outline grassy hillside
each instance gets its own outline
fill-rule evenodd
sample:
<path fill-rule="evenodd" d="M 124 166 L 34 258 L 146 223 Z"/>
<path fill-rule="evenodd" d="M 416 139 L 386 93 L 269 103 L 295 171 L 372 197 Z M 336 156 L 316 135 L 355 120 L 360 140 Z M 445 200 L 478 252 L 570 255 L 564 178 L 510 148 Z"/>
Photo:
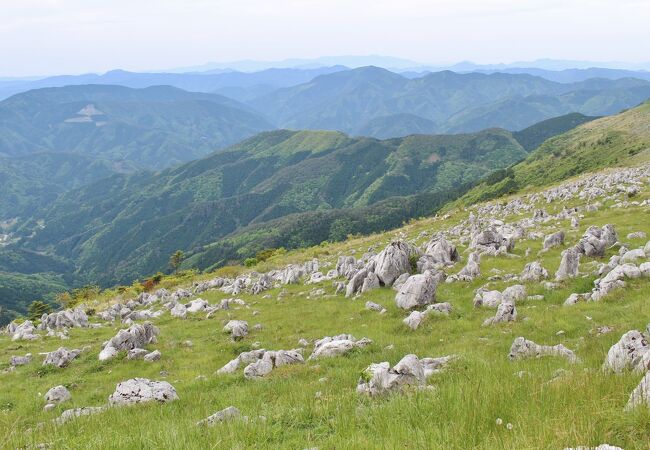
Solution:
<path fill-rule="evenodd" d="M 534 186 L 546 185 L 585 172 L 607 167 L 627 164 L 634 161 L 644 161 L 650 157 L 650 102 L 645 102 L 639 106 L 617 115 L 588 122 L 570 131 L 547 140 L 523 161 L 505 170 L 499 171 L 464 196 L 463 201 L 472 203 L 486 200 Z"/>
<path fill-rule="evenodd" d="M 476 73 L 460 74 L 448 71 L 431 73 L 413 80 L 377 67 L 365 67 L 320 76 L 307 83 L 282 89 L 250 101 L 250 105 L 275 120 L 277 124 L 284 127 L 306 129 L 329 129 L 381 137 L 397 136 L 400 132 L 407 134 L 426 128 L 427 132 L 446 133 L 470 132 L 493 127 L 520 130 L 540 121 L 574 112 L 590 115 L 614 114 L 622 109 L 636 105 L 650 97 L 650 81 L 625 78 L 616 80 L 594 79 L 564 84 L 525 74 L 494 73 L 489 75 Z"/>
<path fill-rule="evenodd" d="M 300 132 L 283 130 L 261 134 L 207 158 L 156 174 L 137 174 L 129 176 L 114 176 L 87 187 L 66 193 L 22 227 L 19 234 L 25 239 L 21 244 L 33 249 L 59 255 L 75 262 L 82 276 L 105 283 L 128 280 L 154 271 L 166 269 L 169 255 L 178 249 L 190 251 L 211 243 L 250 224 L 259 224 L 295 213 L 367 206 L 395 196 L 406 196 L 418 193 L 443 193 L 475 181 L 491 171 L 512 164 L 527 154 L 507 131 L 494 129 L 473 134 L 446 136 L 413 136 L 382 141 L 370 138 L 353 138 L 338 132 Z M 308 241 L 329 239 L 330 235 L 307 230 L 311 235 Z M 399 224 L 391 222 L 382 229 Z M 399 221 L 409 218 L 402 214 Z"/>
<path fill-rule="evenodd" d="M 198 158 L 261 131 L 273 128 L 265 119 L 242 104 L 215 94 L 191 93 L 167 86 L 134 89 L 118 86 L 85 85 L 39 89 L 16 95 L 0 102 L 0 156 L 16 157 L 45 152 L 77 153 L 112 161 L 126 161 L 147 169 L 159 169 Z"/>
<path fill-rule="evenodd" d="M 500 290 L 514 283 L 490 277 L 521 273 L 527 261 L 539 259 L 552 275 L 559 266 L 561 251 L 576 243 L 587 227 L 612 223 L 628 248 L 644 247 L 645 239 L 626 239 L 627 233 L 650 230 L 646 208 L 633 204 L 623 210 L 611 206 L 627 198 L 619 192 L 614 199 L 597 198 L 603 206 L 595 211 L 584 210 L 578 229 L 572 229 L 566 219 L 550 221 L 536 226 L 543 234 L 561 229 L 567 232 L 566 244 L 536 256 L 542 247 L 541 239 L 518 239 L 511 258 L 483 256 L 480 277 L 471 282 L 439 283 L 436 301 L 452 303 L 450 316 L 429 315 L 415 332 L 401 323 L 407 313 L 394 306 L 395 291 L 380 287 L 351 300 L 335 294 L 331 283 L 285 285 L 265 292 L 269 297 L 238 294 L 249 306 L 215 312 L 209 320 L 203 312 L 182 320 L 165 313 L 153 322 L 160 328 L 159 341 L 146 347 L 162 351 L 162 360 L 151 363 L 124 359 L 123 351 L 116 359 L 100 363 L 97 358 L 101 344 L 127 325 L 106 323 L 100 328 L 70 330 L 67 348 L 90 347 L 65 369 L 43 368 L 37 352 L 54 350 L 62 344 L 57 337 L 45 337 L 38 341 L 11 342 L 9 336 L 0 336 L 0 360 L 31 352 L 36 360 L 11 372 L 0 374 L 4 388 L 0 394 L 0 437 L 10 449 L 45 443 L 74 448 L 271 448 L 401 448 L 407 443 L 412 448 L 549 449 L 609 444 L 628 449 L 646 448 L 650 422 L 650 409 L 643 407 L 625 413 L 624 406 L 643 374 L 629 371 L 614 375 L 600 369 L 609 349 L 629 329 L 645 330 L 648 321 L 647 306 L 648 277 L 626 280 L 627 285 L 601 301 L 561 306 L 570 293 L 587 291 L 593 286 L 595 265 L 600 259 L 580 261 L 583 275 L 548 290 L 536 282 L 525 283 L 529 295 L 543 295 L 543 299 L 517 301 L 518 320 L 491 326 L 480 326 L 495 310 L 471 306 L 475 289 L 485 285 Z M 373 344 L 341 356 L 277 368 L 260 380 L 246 380 L 240 372 L 221 376 L 214 372 L 243 351 L 259 348 L 276 350 L 296 348 L 301 337 L 312 341 L 339 333 L 371 338 Z M 394 231 L 274 256 L 252 270 L 262 271 L 317 257 L 329 269 L 341 254 L 360 256 L 370 248 L 379 250 L 397 236 L 421 246 L 435 233 L 448 230 L 468 219 L 469 211 L 458 208 L 441 217 L 423 219 Z M 434 357 L 453 354 L 460 357 L 428 380 L 427 387 L 370 398 L 355 392 L 357 383 L 368 364 L 386 361 L 394 364 L 408 353 Z M 180 399 L 167 404 L 150 403 L 131 407 L 117 407 L 58 426 L 51 421 L 68 408 L 104 405 L 118 383 L 135 376 L 167 381 L 174 386 Z M 547 345 L 564 344 L 580 358 L 575 365 L 558 356 L 509 361 L 508 352 L 517 335 Z M 250 420 L 232 420 L 209 427 L 196 426 L 196 422 L 232 404 Z M 240 341 L 234 342 L 220 328 L 231 318 L 262 326 Z M 46 412 L 41 394 L 56 385 L 66 385 L 73 399 Z M 590 200 L 574 199 L 531 204 L 554 215 L 568 207 L 584 207 Z M 137 296 L 138 290 L 127 289 L 120 295 L 111 291 L 87 307 L 96 309 Z M 215 289 L 199 295 L 214 305 L 231 295 Z M 533 216 L 532 210 L 517 214 L 500 214 L 497 218 L 509 223 Z M 363 308 L 367 300 L 381 304 L 388 310 L 384 315 Z M 191 286 L 192 280 L 183 280 L 176 286 L 172 278 L 161 281 L 163 287 Z M 647 179 L 635 200 L 650 200 Z M 457 240 L 459 252 L 466 260 L 468 247 Z M 464 263 L 445 270 L 455 274 Z M 315 289 L 324 289 L 325 295 L 309 294 Z M 305 358 L 313 351 L 310 343 L 304 350 Z M 609 249 L 602 262 L 619 250 Z M 227 274 L 224 270 L 198 279 Z M 246 270 L 230 269 L 229 276 Z"/>

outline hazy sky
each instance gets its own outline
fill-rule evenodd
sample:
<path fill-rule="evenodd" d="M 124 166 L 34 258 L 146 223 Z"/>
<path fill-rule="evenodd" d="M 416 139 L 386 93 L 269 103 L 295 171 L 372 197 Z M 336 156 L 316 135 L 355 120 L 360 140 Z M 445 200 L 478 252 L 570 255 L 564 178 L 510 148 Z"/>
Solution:
<path fill-rule="evenodd" d="M 77 73 L 121 68 L 131 70 L 160 69 L 201 64 L 210 61 L 226 61 L 246 59 L 274 60 L 344 54 L 378 54 L 402 57 L 425 63 L 446 63 L 467 60 L 483 63 L 507 62 L 543 58 L 647 62 L 650 58 L 650 0 L 3 0 L 0 6 L 0 76 Z"/>

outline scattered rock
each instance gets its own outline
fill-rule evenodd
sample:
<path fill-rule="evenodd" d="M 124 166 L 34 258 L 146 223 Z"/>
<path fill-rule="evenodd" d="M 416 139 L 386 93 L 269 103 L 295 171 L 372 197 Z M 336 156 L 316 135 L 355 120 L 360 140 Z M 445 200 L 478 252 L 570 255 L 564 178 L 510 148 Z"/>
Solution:
<path fill-rule="evenodd" d="M 25 365 L 30 363 L 32 359 L 32 355 L 33 354 L 29 353 L 24 356 L 12 356 L 10 360 L 10 366 L 13 367 Z"/>
<path fill-rule="evenodd" d="M 427 271 L 423 274 L 419 274 L 410 276 L 398 292 L 395 299 L 397 306 L 403 309 L 411 309 L 429 304 L 435 300 L 435 296 L 437 284 L 433 272 Z"/>
<path fill-rule="evenodd" d="M 108 399 L 110 405 L 114 406 L 125 405 L 154 401 L 163 403 L 165 402 L 177 400 L 178 396 L 173 386 L 167 382 L 163 381 L 154 381 L 144 378 L 134 378 L 122 382 L 117 385 L 115 391 Z"/>
<path fill-rule="evenodd" d="M 631 410 L 641 405 L 645 405 L 648 408 L 650 408 L 650 372 L 646 372 L 644 376 L 637 387 L 633 391 L 630 396 L 627 404 L 624 410 Z"/>
<path fill-rule="evenodd" d="M 326 357 L 335 357 L 346 353 L 356 348 L 362 348 L 372 343 L 372 341 L 365 337 L 357 340 L 354 336 L 347 334 L 344 334 L 331 337 L 328 336 L 314 342 L 314 350 L 309 358 L 311 360 Z"/>
<path fill-rule="evenodd" d="M 636 330 L 631 330 L 624 334 L 618 342 L 611 347 L 603 365 L 604 369 L 619 373 L 625 370 L 632 370 L 644 372 L 650 369 L 650 346 L 642 333 Z"/>
<path fill-rule="evenodd" d="M 559 231 L 548 235 L 544 238 L 543 247 L 546 250 L 559 246 L 564 245 L 565 235 L 564 231 Z"/>
<path fill-rule="evenodd" d="M 537 358 L 548 355 L 565 357 L 569 362 L 574 363 L 578 361 L 578 360 L 574 352 L 565 347 L 564 345 L 560 344 L 553 346 L 539 345 L 522 337 L 517 337 L 512 344 L 509 354 L 509 358 L 513 360 L 536 357 Z"/>
<path fill-rule="evenodd" d="M 242 339 L 248 335 L 248 322 L 241 320 L 231 320 L 224 326 L 223 331 L 231 334 L 232 339 L 236 341 Z"/>
<path fill-rule="evenodd" d="M 84 407 L 66 410 L 54 421 L 60 425 L 65 423 L 75 418 L 82 416 L 86 416 L 96 414 L 104 411 L 107 407 L 102 406 L 100 407 Z"/>
<path fill-rule="evenodd" d="M 71 395 L 67 388 L 63 385 L 59 385 L 52 388 L 48 390 L 44 397 L 46 402 L 52 404 L 57 404 L 65 402 L 71 399 Z"/>
<path fill-rule="evenodd" d="M 543 267 L 539 261 L 535 261 L 533 262 L 527 263 L 519 278 L 523 282 L 539 282 L 543 280 L 548 278 L 549 274 L 547 270 Z"/>
<path fill-rule="evenodd" d="M 497 311 L 495 316 L 487 319 L 483 322 L 482 326 L 487 326 L 498 323 L 515 321 L 517 317 L 517 312 L 514 304 L 508 301 L 504 301 L 498 306 Z"/>
<path fill-rule="evenodd" d="M 235 406 L 230 406 L 217 412 L 198 422 L 197 423 L 198 426 L 212 426 L 219 423 L 239 418 L 241 417 L 241 412 Z"/>
<path fill-rule="evenodd" d="M 570 248 L 562 251 L 562 257 L 560 265 L 555 275 L 556 281 L 561 281 L 576 277 L 578 275 L 578 271 L 580 258 L 580 253 L 574 248 Z"/>
<path fill-rule="evenodd" d="M 365 305 L 365 309 L 378 312 L 381 314 L 383 314 L 387 312 L 387 310 L 380 305 L 376 303 L 369 301 L 367 301 Z"/>
<path fill-rule="evenodd" d="M 81 349 L 76 349 L 70 350 L 64 347 L 60 347 L 60 348 L 53 352 L 45 353 L 45 358 L 43 362 L 43 366 L 49 365 L 53 365 L 60 368 L 66 367 L 67 365 L 81 353 Z"/>
<path fill-rule="evenodd" d="M 384 362 L 370 365 L 365 369 L 360 378 L 357 387 L 357 392 L 374 396 L 393 391 L 398 391 L 407 386 L 416 386 L 421 387 L 425 385 L 427 378 L 443 369 L 454 356 L 448 356 L 440 358 L 425 358 L 421 360 L 415 355 L 409 354 L 402 358 L 395 366 L 391 368 L 389 362 Z"/>

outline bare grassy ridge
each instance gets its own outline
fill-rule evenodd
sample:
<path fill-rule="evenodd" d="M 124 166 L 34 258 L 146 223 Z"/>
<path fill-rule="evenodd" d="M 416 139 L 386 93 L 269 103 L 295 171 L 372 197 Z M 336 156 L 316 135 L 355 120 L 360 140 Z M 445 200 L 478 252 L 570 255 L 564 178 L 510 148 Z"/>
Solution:
<path fill-rule="evenodd" d="M 471 283 L 440 284 L 437 301 L 449 301 L 455 309 L 449 317 L 429 316 L 414 333 L 401 324 L 405 314 L 394 306 L 394 291 L 387 288 L 370 291 L 354 301 L 331 295 L 317 299 L 306 299 L 309 290 L 321 287 L 332 295 L 332 284 L 286 287 L 287 295 L 278 300 L 279 289 L 270 291 L 271 299 L 241 294 L 250 307 L 217 312 L 214 319 L 206 320 L 203 313 L 184 321 L 165 315 L 155 323 L 162 330 L 156 348 L 162 352 L 162 360 L 154 363 L 116 359 L 102 364 L 96 359 L 102 342 L 114 335 L 121 326 L 71 331 L 69 342 L 49 337 L 36 342 L 11 342 L 8 336 L 0 336 L 0 359 L 4 364 L 13 355 L 90 345 L 92 349 L 73 361 L 68 368 L 53 370 L 40 367 L 41 357 L 9 374 L 0 374 L 0 440 L 3 448 L 17 448 L 45 442 L 56 448 L 187 448 L 352 448 L 553 449 L 606 442 L 628 449 L 649 448 L 650 412 L 643 407 L 629 414 L 622 411 L 641 374 L 609 375 L 599 370 L 609 348 L 629 329 L 643 330 L 650 320 L 647 279 L 628 281 L 627 289 L 615 291 L 604 301 L 565 307 L 561 305 L 571 292 L 584 292 L 592 288 L 593 276 L 568 281 L 555 291 L 546 291 L 537 284 L 527 285 L 529 295 L 545 294 L 545 300 L 518 303 L 519 321 L 492 327 L 479 326 L 494 310 L 472 308 L 474 290 L 485 283 L 493 268 L 516 274 L 534 257 L 522 258 L 528 246 L 535 256 L 542 242 L 522 240 L 514 251 L 521 259 L 482 257 L 482 277 Z M 299 338 L 313 339 L 344 332 L 373 339 L 373 345 L 343 357 L 278 368 L 259 382 L 244 379 L 242 374 L 216 376 L 214 372 L 257 340 L 266 349 L 295 349 Z M 455 354 L 462 356 L 445 372 L 428 380 L 435 389 L 371 399 L 355 394 L 359 373 L 371 362 L 389 361 L 393 364 L 410 352 L 422 357 Z M 180 401 L 112 409 L 59 426 L 50 423 L 66 408 L 104 405 L 118 382 L 134 377 L 161 379 L 160 371 L 168 372 L 166 379 L 177 389 Z M 467 217 L 467 211 L 455 210 L 446 218 L 417 220 L 399 230 L 273 257 L 258 270 L 316 257 L 334 262 L 338 254 L 362 254 L 371 244 L 381 248 L 399 231 L 414 239 L 422 231 L 434 232 L 448 227 Z M 603 208 L 582 220 L 578 230 L 570 230 L 568 221 L 547 223 L 548 230 L 567 230 L 567 245 L 573 245 L 589 225 L 615 224 L 620 239 L 636 249 L 646 241 L 624 239 L 629 232 L 644 231 L 650 235 L 650 213 L 647 208 L 633 207 L 622 210 Z M 512 342 L 519 335 L 541 344 L 563 344 L 575 351 L 582 362 L 571 366 L 565 359 L 552 357 L 514 362 L 506 358 Z M 253 421 L 234 421 L 207 428 L 196 427 L 195 422 L 232 404 Z M 223 321 L 231 318 L 264 325 L 238 344 L 221 332 Z M 44 401 L 40 395 L 57 384 L 69 386 L 73 399 L 51 412 L 42 412 Z M 541 261 L 551 274 L 558 268 L 562 247 L 544 254 Z M 387 307 L 385 316 L 363 309 L 367 299 Z M 200 295 L 212 304 L 229 296 L 214 290 Z M 614 332 L 597 336 L 596 326 L 613 326 Z M 557 202 L 544 206 L 551 214 L 565 206 Z M 558 369 L 568 372 L 550 383 Z M 586 271 L 590 259 L 583 258 L 580 269 Z M 187 339 L 193 342 L 191 349 L 181 344 Z M 526 377 L 514 376 L 519 371 L 530 372 Z M 650 197 L 647 188 L 637 199 Z M 267 421 L 253 420 L 262 414 Z M 496 283 L 495 290 L 507 285 Z"/>

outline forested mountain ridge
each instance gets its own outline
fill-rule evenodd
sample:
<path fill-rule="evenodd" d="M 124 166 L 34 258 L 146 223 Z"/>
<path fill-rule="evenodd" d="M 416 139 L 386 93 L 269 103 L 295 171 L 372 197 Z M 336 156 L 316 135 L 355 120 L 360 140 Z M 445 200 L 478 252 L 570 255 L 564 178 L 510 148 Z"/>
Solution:
<path fill-rule="evenodd" d="M 418 193 L 442 193 L 477 180 L 491 171 L 515 163 L 527 154 L 508 131 L 492 129 L 474 134 L 429 136 L 419 135 L 381 141 L 373 138 L 352 138 L 342 133 L 280 130 L 260 134 L 206 158 L 155 174 L 117 175 L 67 193 L 22 225 L 18 232 L 26 247 L 58 255 L 76 262 L 80 273 L 104 283 L 127 280 L 140 275 L 165 268 L 169 255 L 178 248 L 188 250 L 212 242 L 249 224 L 262 223 L 291 214 L 317 210 L 364 207 L 395 196 L 406 196 Z"/>

